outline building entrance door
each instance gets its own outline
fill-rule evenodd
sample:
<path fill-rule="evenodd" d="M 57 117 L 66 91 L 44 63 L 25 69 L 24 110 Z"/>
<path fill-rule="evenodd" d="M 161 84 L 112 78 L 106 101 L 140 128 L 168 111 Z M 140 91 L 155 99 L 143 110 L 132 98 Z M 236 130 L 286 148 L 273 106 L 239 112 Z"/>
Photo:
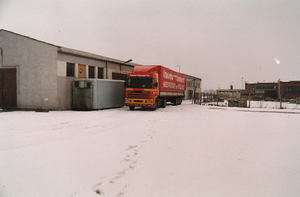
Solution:
<path fill-rule="evenodd" d="M 78 67 L 78 78 L 86 78 L 86 66 L 84 65 L 79 64 Z"/>
<path fill-rule="evenodd" d="M 16 68 L 2 68 L 4 69 L 0 69 L 0 108 L 7 109 L 12 108 L 16 108 L 17 106 L 17 93 L 16 72 Z"/>

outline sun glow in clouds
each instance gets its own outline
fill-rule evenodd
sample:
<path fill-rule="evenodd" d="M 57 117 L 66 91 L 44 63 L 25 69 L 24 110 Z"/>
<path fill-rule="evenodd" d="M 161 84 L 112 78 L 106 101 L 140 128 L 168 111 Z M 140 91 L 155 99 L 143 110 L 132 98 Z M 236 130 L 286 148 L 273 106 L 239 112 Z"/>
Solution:
<path fill-rule="evenodd" d="M 277 58 L 273 59 L 275 60 L 277 64 L 280 64 L 280 60 Z"/>

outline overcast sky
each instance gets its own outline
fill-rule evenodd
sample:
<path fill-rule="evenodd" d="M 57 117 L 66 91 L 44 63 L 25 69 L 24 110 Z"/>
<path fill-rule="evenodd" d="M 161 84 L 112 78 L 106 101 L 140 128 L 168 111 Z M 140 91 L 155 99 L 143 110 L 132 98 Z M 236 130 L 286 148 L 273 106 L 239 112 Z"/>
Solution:
<path fill-rule="evenodd" d="M 130 59 L 139 64 L 152 65 L 162 65 L 183 73 L 202 78 L 202 89 L 229 88 L 230 84 L 237 88 L 242 88 L 242 84 L 246 81 L 255 82 L 259 81 L 296 80 L 300 80 L 300 0 L 291 1 L 287 0 L 71 0 L 0 0 L 0 29 L 4 29 L 57 45 L 72 48 L 126 61 Z"/>

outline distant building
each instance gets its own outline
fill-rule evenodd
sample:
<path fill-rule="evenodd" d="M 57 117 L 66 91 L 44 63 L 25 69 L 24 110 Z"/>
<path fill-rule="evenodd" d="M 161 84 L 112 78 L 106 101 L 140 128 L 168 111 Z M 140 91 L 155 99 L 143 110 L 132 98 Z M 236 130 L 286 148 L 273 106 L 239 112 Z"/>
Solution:
<path fill-rule="evenodd" d="M 222 97 L 227 100 L 228 99 L 232 98 L 235 99 L 240 99 L 243 91 L 243 89 L 233 89 L 233 86 L 230 86 L 230 89 L 218 89 L 216 90 L 218 95 Z"/>
<path fill-rule="evenodd" d="M 201 85 L 202 79 L 197 77 L 191 76 L 186 74 L 182 74 L 186 76 L 186 83 L 185 98 L 183 99 L 188 100 L 199 99 L 200 97 L 201 89 Z"/>
<path fill-rule="evenodd" d="M 248 90 L 252 90 L 254 95 L 253 94 L 254 98 L 263 100 L 268 99 L 279 99 L 279 97 L 283 98 L 284 99 L 292 99 L 299 98 L 300 96 L 300 81 L 279 81 L 277 82 L 259 82 L 255 83 L 251 82 L 246 82 L 245 85 L 245 89 Z"/>

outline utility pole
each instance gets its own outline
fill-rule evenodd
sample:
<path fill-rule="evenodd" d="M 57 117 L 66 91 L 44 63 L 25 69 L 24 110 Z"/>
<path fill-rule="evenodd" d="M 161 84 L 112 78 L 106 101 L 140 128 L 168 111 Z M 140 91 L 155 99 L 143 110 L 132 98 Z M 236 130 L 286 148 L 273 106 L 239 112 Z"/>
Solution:
<path fill-rule="evenodd" d="M 242 88 L 240 89 L 243 89 L 243 76 L 242 79 Z"/>
<path fill-rule="evenodd" d="M 280 78 L 278 81 L 278 94 L 280 101 L 280 109 L 282 109 L 282 101 L 280 89 Z"/>
<path fill-rule="evenodd" d="M 180 74 L 181 65 L 177 65 L 178 68 L 179 66 L 179 72 Z"/>

